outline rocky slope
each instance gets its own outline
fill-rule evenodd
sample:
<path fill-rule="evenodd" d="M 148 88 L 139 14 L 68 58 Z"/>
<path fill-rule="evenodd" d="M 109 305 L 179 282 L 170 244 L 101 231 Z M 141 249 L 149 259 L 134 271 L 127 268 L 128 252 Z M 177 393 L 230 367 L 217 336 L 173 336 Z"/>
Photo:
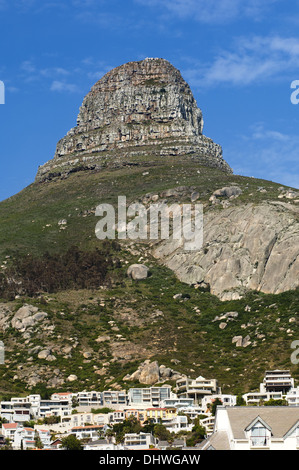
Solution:
<path fill-rule="evenodd" d="M 95 84 L 85 98 L 79 112 L 76 127 L 70 130 L 67 135 L 58 142 L 54 158 L 39 168 L 35 181 L 51 179 L 56 176 L 66 176 L 71 172 L 89 169 L 98 170 L 110 166 L 119 166 L 139 163 L 151 156 L 151 160 L 167 156 L 181 156 L 193 158 L 209 166 L 218 167 L 227 172 L 231 172 L 229 165 L 223 160 L 221 147 L 202 134 L 203 124 L 202 112 L 198 107 L 190 88 L 177 69 L 164 59 L 146 59 L 139 62 L 130 62 L 112 70 Z"/>
<path fill-rule="evenodd" d="M 181 281 L 191 284 L 208 284 L 212 293 L 223 300 L 227 300 L 240 298 L 246 291 L 253 290 L 276 294 L 294 289 L 299 286 L 299 206 L 291 203 L 283 203 L 279 201 L 269 201 L 257 205 L 249 202 L 234 206 L 223 207 L 219 210 L 206 210 L 204 218 L 204 241 L 202 249 L 194 253 L 182 250 L 175 240 L 169 240 L 160 243 L 154 250 L 154 255 L 176 273 Z"/>

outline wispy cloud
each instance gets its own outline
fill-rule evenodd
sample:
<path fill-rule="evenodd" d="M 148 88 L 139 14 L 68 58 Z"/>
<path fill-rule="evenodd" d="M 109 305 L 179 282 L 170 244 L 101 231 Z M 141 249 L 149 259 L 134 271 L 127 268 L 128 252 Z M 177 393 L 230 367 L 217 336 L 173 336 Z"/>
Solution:
<path fill-rule="evenodd" d="M 226 158 L 233 167 L 235 173 L 270 180 L 299 189 L 299 161 L 298 156 L 299 136 L 295 134 L 281 132 L 281 130 L 269 129 L 262 121 L 251 126 L 247 135 L 241 136 L 236 136 L 235 140 L 226 149 Z M 254 160 L 254 165 L 251 164 Z"/>
<path fill-rule="evenodd" d="M 189 58 L 186 59 L 192 63 L 192 67 L 188 66 L 184 69 L 184 75 L 189 82 L 194 86 L 213 86 L 219 83 L 233 85 L 248 85 L 253 83 L 262 82 L 269 79 L 269 77 L 278 79 L 293 70 L 298 71 L 299 49 L 299 39 L 294 37 L 287 38 L 278 36 L 269 36 L 267 37 L 256 36 L 252 37 L 243 37 L 235 39 L 231 50 L 222 50 L 208 63 L 203 64 Z"/>
<path fill-rule="evenodd" d="M 263 3 L 259 0 L 209 0 L 208 2 L 205 0 L 135 0 L 136 2 L 145 6 L 148 6 L 166 10 L 175 17 L 181 19 L 191 19 L 204 23 L 223 23 L 234 20 L 240 17 L 249 17 L 255 20 L 259 20 L 272 5 L 282 0 L 263 0 Z"/>
<path fill-rule="evenodd" d="M 87 88 L 92 86 L 97 81 L 104 75 L 115 66 L 93 57 L 86 57 L 80 60 L 66 59 L 62 62 L 61 58 L 55 56 L 51 58 L 52 65 L 48 59 L 45 67 L 44 59 L 42 64 L 34 58 L 30 58 L 24 61 L 20 64 L 18 72 L 14 76 L 14 86 L 20 88 L 24 88 L 24 84 L 29 85 L 34 82 L 34 90 L 38 86 L 44 90 L 47 89 L 52 92 L 69 93 L 83 93 Z"/>
<path fill-rule="evenodd" d="M 61 92 L 76 93 L 81 91 L 79 87 L 75 84 L 66 82 L 64 81 L 54 80 L 51 85 L 50 90 L 54 92 Z"/>

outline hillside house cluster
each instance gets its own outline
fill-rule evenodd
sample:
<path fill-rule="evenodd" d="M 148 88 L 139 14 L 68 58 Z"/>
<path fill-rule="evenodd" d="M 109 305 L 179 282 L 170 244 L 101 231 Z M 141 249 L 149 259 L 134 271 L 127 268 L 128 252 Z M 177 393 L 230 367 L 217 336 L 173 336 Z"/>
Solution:
<path fill-rule="evenodd" d="M 278 448 L 290 447 L 299 446 L 299 387 L 295 388 L 293 379 L 288 371 L 267 371 L 258 392 L 252 392 L 242 395 L 247 406 L 237 406 L 237 396 L 222 393 L 216 379 L 206 379 L 202 376 L 192 379 L 187 377 L 179 379 L 176 383 L 175 391 L 168 385 L 145 387 L 136 387 L 126 390 L 83 391 L 77 392 L 53 393 L 49 399 L 42 399 L 40 395 L 34 394 L 0 402 L 0 416 L 2 423 L 0 430 L 0 447 L 8 439 L 14 449 L 21 449 L 35 448 L 37 438 L 42 443 L 42 447 L 48 449 L 57 449 L 61 438 L 72 434 L 84 442 L 84 450 L 100 449 L 101 450 L 167 448 L 167 443 L 160 442 L 150 433 L 126 434 L 122 443 L 117 444 L 110 439 L 105 438 L 107 430 L 133 416 L 143 425 L 147 422 L 162 423 L 170 433 L 188 432 L 192 431 L 195 419 L 199 417 L 201 425 L 206 429 L 206 440 L 201 445 L 201 449 L 234 448 L 258 448 L 257 442 L 261 443 L 261 439 L 254 440 L 254 435 L 258 438 L 264 436 L 266 445 L 274 445 Z M 271 399 L 285 399 L 289 406 L 258 406 L 264 401 Z M 37 424 L 37 422 L 50 417 L 56 417 L 58 422 L 53 424 Z M 216 417 L 211 412 L 211 406 L 217 397 L 222 405 L 217 407 Z M 282 426 L 278 429 L 275 424 L 274 412 L 279 410 Z M 185 447 L 185 441 L 177 439 L 175 447 Z M 27 427 L 30 421 L 35 421 L 34 427 Z"/>

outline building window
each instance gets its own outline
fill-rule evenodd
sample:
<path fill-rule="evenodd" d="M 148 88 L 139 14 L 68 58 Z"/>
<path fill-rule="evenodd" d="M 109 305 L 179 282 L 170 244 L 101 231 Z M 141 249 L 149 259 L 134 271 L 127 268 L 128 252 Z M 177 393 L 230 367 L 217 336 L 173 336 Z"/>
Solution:
<path fill-rule="evenodd" d="M 251 446 L 254 447 L 267 447 L 269 444 L 269 433 L 265 427 L 260 423 L 256 423 L 251 429 Z"/>

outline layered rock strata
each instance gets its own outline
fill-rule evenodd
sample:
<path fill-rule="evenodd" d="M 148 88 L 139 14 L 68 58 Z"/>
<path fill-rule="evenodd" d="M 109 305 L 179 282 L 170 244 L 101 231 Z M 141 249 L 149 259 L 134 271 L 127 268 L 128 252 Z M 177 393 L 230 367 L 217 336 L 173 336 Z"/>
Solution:
<path fill-rule="evenodd" d="M 129 62 L 110 71 L 95 84 L 85 98 L 79 112 L 76 125 L 58 142 L 54 158 L 39 168 L 35 181 L 49 180 L 55 177 L 64 177 L 73 172 L 84 170 L 99 170 L 109 166 L 120 166 L 134 164 L 140 164 L 165 157 L 186 157 L 208 166 L 219 168 L 226 172 L 233 172 L 223 158 L 221 146 L 202 134 L 203 126 L 203 117 L 190 88 L 177 69 L 164 59 L 148 59 L 136 62 Z"/>

